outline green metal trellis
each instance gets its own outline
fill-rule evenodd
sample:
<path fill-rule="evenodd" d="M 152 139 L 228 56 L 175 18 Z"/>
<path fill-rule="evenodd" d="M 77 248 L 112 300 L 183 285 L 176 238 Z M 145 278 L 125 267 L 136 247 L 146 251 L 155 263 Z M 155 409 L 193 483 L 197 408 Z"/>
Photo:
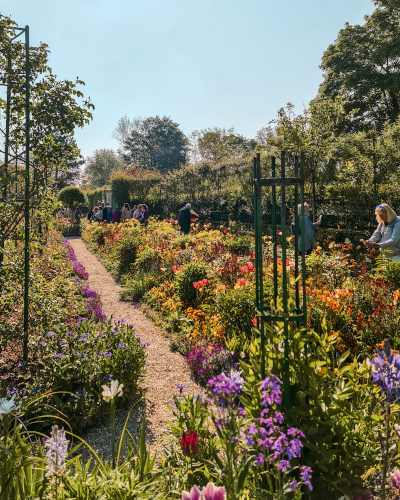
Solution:
<path fill-rule="evenodd" d="M 294 162 L 294 177 L 286 177 L 285 152 L 281 153 L 280 177 L 276 177 L 276 165 L 275 158 L 271 158 L 271 178 L 261 178 L 261 158 L 259 152 L 254 158 L 254 219 L 255 241 L 256 281 L 256 301 L 257 325 L 260 331 L 261 351 L 261 375 L 265 377 L 265 322 L 284 322 L 284 401 L 286 409 L 290 407 L 289 380 L 289 323 L 291 322 L 307 324 L 307 307 L 305 289 L 305 243 L 304 236 L 305 232 L 304 223 L 304 154 L 301 155 L 300 162 L 296 156 Z M 263 280 L 264 282 L 262 231 L 262 211 L 261 207 L 262 187 L 270 187 L 272 191 L 272 233 L 273 253 L 274 311 L 268 304 L 264 304 L 264 299 Z M 290 312 L 288 308 L 288 285 L 286 265 L 287 252 L 286 245 L 287 232 L 286 195 L 287 186 L 294 186 L 295 228 L 295 308 Z M 280 290 L 278 284 L 278 251 L 277 218 L 277 187 L 280 187 L 281 207 L 281 237 L 280 248 L 282 268 L 282 284 Z M 301 225 L 300 240 L 302 252 L 301 263 L 299 272 L 298 240 L 299 236 L 299 218 L 297 214 L 297 208 L 299 201 L 301 205 Z M 279 297 L 282 301 L 283 314 L 275 312 Z M 303 293 L 300 301 L 299 279 L 300 275 Z"/>
<path fill-rule="evenodd" d="M 25 220 L 24 245 L 24 325 L 23 352 L 23 360 L 27 362 L 28 352 L 29 304 L 29 263 L 30 253 L 29 249 L 30 243 L 30 218 L 29 214 L 30 206 L 29 202 L 30 180 L 30 168 L 29 159 L 30 145 L 30 72 L 29 49 L 29 27 L 28 25 L 23 28 L 13 27 L 14 30 L 18 32 L 11 42 L 23 34 L 25 35 L 25 152 L 25 199 L 24 216 Z M 9 80 L 9 76 L 7 73 L 6 133 L 5 140 L 5 160 L 4 165 L 5 177 L 7 178 L 8 169 L 9 135 L 10 105 L 10 97 L 12 89 Z M 7 196 L 7 185 L 5 185 L 4 193 L 5 200 Z M 1 27 L 0 34 L 1 38 L 4 33 L 4 27 Z M 11 66 L 11 60 L 8 56 L 8 70 Z"/>

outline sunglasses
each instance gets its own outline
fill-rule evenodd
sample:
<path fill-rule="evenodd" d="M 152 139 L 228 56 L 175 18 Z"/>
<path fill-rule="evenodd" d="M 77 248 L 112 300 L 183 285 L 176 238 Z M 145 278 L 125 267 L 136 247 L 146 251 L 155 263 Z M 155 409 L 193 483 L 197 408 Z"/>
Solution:
<path fill-rule="evenodd" d="M 381 205 L 377 206 L 376 205 L 376 209 L 381 209 L 384 207 Z"/>

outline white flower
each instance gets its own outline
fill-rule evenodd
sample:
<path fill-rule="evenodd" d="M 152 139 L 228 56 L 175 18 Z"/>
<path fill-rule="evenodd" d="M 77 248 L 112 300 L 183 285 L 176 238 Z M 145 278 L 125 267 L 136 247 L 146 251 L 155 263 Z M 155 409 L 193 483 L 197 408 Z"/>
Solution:
<path fill-rule="evenodd" d="M 6 398 L 1 398 L 0 401 L 0 421 L 2 420 L 3 416 L 8 414 L 12 411 L 18 408 L 19 408 L 20 405 L 16 406 L 14 401 L 16 394 L 12 395 L 11 399 L 7 400 Z"/>
<path fill-rule="evenodd" d="M 122 392 L 123 384 L 119 384 L 118 380 L 112 380 L 111 383 L 110 387 L 106 386 L 107 385 L 102 385 L 103 390 L 102 394 L 103 398 L 106 402 L 110 402 L 112 400 L 117 396 L 122 395 Z"/>
<path fill-rule="evenodd" d="M 48 468 L 47 469 L 46 476 L 49 477 L 54 475 L 61 471 L 65 468 L 65 460 L 68 454 L 68 446 L 69 440 L 66 440 L 65 433 L 64 429 L 58 429 L 57 425 L 52 427 L 51 438 L 47 440 L 44 446 L 47 447 L 47 451 L 46 455 Z"/>

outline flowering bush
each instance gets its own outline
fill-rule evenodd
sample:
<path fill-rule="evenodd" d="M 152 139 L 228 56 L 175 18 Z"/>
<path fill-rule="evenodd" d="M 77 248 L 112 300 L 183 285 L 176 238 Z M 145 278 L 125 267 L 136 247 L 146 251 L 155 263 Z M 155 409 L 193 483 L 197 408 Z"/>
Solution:
<path fill-rule="evenodd" d="M 186 358 L 189 366 L 196 379 L 200 381 L 201 383 L 206 384 L 211 377 L 217 375 L 222 372 L 230 356 L 229 351 L 223 347 L 216 345 L 208 344 L 206 345 L 197 345 L 194 347 L 187 353 Z"/>

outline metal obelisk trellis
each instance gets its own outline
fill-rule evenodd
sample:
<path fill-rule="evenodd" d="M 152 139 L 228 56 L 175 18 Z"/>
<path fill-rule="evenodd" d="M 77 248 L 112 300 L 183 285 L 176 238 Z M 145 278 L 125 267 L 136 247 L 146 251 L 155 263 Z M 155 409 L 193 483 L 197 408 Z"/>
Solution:
<path fill-rule="evenodd" d="M 284 322 L 284 403 L 286 408 L 290 408 L 289 355 L 289 322 L 307 324 L 307 307 L 305 290 L 304 205 L 304 158 L 302 154 L 300 162 L 295 156 L 294 165 L 294 177 L 286 177 L 285 152 L 281 152 L 280 177 L 276 177 L 276 169 L 275 158 L 271 158 L 271 178 L 261 178 L 261 162 L 259 153 L 254 158 L 254 212 L 256 279 L 256 306 L 258 327 L 260 331 L 261 353 L 261 375 L 265 377 L 265 322 Z M 273 274 L 274 290 L 274 304 L 276 309 L 278 298 L 281 298 L 283 313 L 276 313 L 277 309 L 271 310 L 269 304 L 264 305 L 264 286 L 262 228 L 262 210 L 261 205 L 262 187 L 270 187 L 272 191 L 272 211 Z M 286 188 L 294 185 L 295 227 L 295 240 L 294 244 L 295 252 L 295 290 L 295 309 L 290 312 L 288 308 L 289 295 L 286 263 L 287 257 L 287 240 Z M 281 232 L 281 242 L 278 241 L 277 226 L 277 188 L 280 188 Z M 299 242 L 299 218 L 297 214 L 297 203 L 301 203 L 301 223 L 300 234 L 302 254 L 301 261 L 301 272 L 299 272 L 299 259 L 297 250 Z M 280 255 L 282 267 L 281 285 L 279 288 L 278 264 L 278 246 L 280 242 Z M 302 302 L 300 302 L 299 276 L 301 275 L 302 289 Z"/>
<path fill-rule="evenodd" d="M 24 328 L 23 351 L 23 360 L 27 361 L 28 352 L 29 304 L 29 263 L 30 253 L 29 249 L 30 245 L 30 219 L 29 215 L 30 169 L 29 158 L 30 152 L 30 73 L 29 50 L 29 26 L 23 28 L 15 27 L 12 28 L 19 33 L 10 42 L 25 33 L 25 199 L 24 216 L 25 220 L 24 237 Z M 7 183 L 8 167 L 9 160 L 8 156 L 9 148 L 9 132 L 10 110 L 10 98 L 12 90 L 11 86 L 9 73 L 7 71 L 7 98 L 6 121 L 5 154 L 4 170 Z M 11 69 L 11 60 L 8 55 L 7 61 L 8 71 Z M 7 184 L 4 189 L 4 198 L 7 199 Z M 4 32 L 4 27 L 2 27 L 0 34 L 1 38 Z M 17 176 L 15 181 L 17 187 Z M 16 164 L 16 173 L 17 171 L 17 162 Z"/>

